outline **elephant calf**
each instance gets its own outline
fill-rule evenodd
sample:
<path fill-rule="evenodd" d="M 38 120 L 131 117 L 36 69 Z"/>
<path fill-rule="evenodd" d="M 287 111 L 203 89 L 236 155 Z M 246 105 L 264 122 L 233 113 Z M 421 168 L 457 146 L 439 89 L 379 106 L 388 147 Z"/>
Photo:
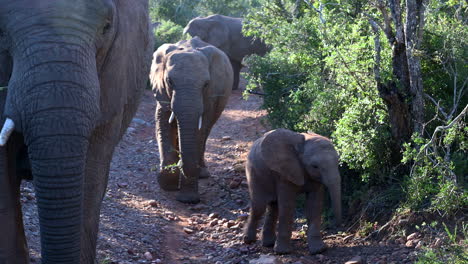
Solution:
<path fill-rule="evenodd" d="M 299 192 L 306 192 L 306 201 L 305 210 L 308 224 L 307 239 L 308 247 L 311 254 L 322 252 L 326 247 L 321 238 L 320 234 L 321 214 L 323 202 L 323 184 L 327 187 L 330 193 L 337 225 L 341 223 L 341 180 L 338 168 L 338 155 L 329 139 L 316 134 L 298 133 L 283 129 L 277 129 L 267 133 L 261 138 L 255 141 L 249 153 L 246 165 L 246 171 L 251 201 L 250 213 L 247 225 L 244 231 L 244 243 L 253 243 L 256 239 L 256 230 L 259 221 L 267 208 L 268 208 L 262 232 L 262 240 L 263 246 L 274 246 L 275 253 L 282 254 L 289 253 L 292 249 L 290 241 L 293 224 L 296 197 Z M 278 225 L 277 236 L 275 231 L 278 219 Z"/>
<path fill-rule="evenodd" d="M 156 131 L 161 161 L 161 169 L 158 179 L 161 188 L 168 190 L 174 190 L 181 189 L 176 199 L 182 202 L 191 203 L 199 203 L 198 184 L 198 178 L 210 177 L 204 162 L 204 156 L 206 141 L 211 129 L 221 114 L 229 98 L 233 81 L 233 71 L 228 58 L 222 51 L 196 37 L 190 40 L 184 40 L 174 44 L 163 44 L 154 54 L 150 77 L 157 102 L 156 117 Z M 173 166 L 178 162 L 178 166 Z"/>

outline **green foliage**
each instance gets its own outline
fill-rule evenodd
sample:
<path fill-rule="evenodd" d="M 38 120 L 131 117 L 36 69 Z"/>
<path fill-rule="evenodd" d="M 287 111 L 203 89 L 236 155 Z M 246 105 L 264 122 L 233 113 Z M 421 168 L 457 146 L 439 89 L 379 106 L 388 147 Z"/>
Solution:
<path fill-rule="evenodd" d="M 228 0 L 150 0 L 150 16 L 153 21 L 158 21 L 169 20 L 183 27 L 193 18 L 199 16 L 206 16 L 214 14 L 218 14 L 237 17 L 243 17 L 250 8 L 259 6 L 259 0 L 240 0 L 236 1 Z"/>
<path fill-rule="evenodd" d="M 200 0 L 150 0 L 150 16 L 152 21 L 158 21 L 169 20 L 183 27 L 194 17 L 198 15 L 195 9 Z"/>
<path fill-rule="evenodd" d="M 168 21 L 162 21 L 160 25 L 158 27 L 154 29 L 155 41 L 155 50 L 160 46 L 163 44 L 168 43 L 175 43 L 179 41 L 183 38 L 183 28 L 179 25 L 178 25 L 171 21 L 167 20 Z"/>
<path fill-rule="evenodd" d="M 348 184 L 359 187 L 348 189 L 359 194 L 359 188 L 371 189 L 384 185 L 391 189 L 406 193 L 405 207 L 416 210 L 426 209 L 446 215 L 452 215 L 467 204 L 465 175 L 468 168 L 466 146 L 466 127 L 463 119 L 437 137 L 438 150 L 429 148 L 420 153 L 421 147 L 429 142 L 432 134 L 426 133 L 405 144 L 404 163 L 395 166 L 395 152 L 400 153 L 392 138 L 388 106 L 382 100 L 378 91 L 376 78 L 380 78 L 381 83 L 396 82 L 392 64 L 392 48 L 381 27 L 375 34 L 369 19 L 384 25 L 382 14 L 372 1 L 306 1 L 276 0 L 262 2 L 261 8 L 252 9 L 247 16 L 244 34 L 261 38 L 274 49 L 264 58 L 253 56 L 246 60 L 250 70 L 245 75 L 249 82 L 247 90 L 264 94 L 264 107 L 268 112 L 269 121 L 273 127 L 282 127 L 298 131 L 312 131 L 332 138 L 339 153 L 344 170 L 343 174 L 350 178 Z M 467 87 L 468 28 L 466 24 L 466 3 L 458 1 L 430 1 L 427 8 L 425 28 L 422 46 L 416 53 L 421 59 L 424 87 L 428 100 L 426 104 L 426 120 L 432 119 L 425 126 L 425 132 L 433 131 L 437 126 L 449 124 L 468 102 Z M 380 56 L 377 62 L 376 41 L 380 44 Z M 412 167 L 411 175 L 407 176 L 403 174 L 406 168 Z M 354 195 L 344 193 L 344 198 L 355 199 Z M 396 202 L 402 199 L 391 199 Z"/>
<path fill-rule="evenodd" d="M 439 248 L 424 248 L 423 252 L 415 263 L 418 264 L 444 264 L 446 263 L 463 264 L 468 262 L 468 250 L 467 252 L 468 244 L 468 224 L 463 223 L 461 224 L 462 228 L 461 237 L 462 238 L 458 239 L 457 229 L 458 227 L 456 225 L 453 232 L 443 223 L 445 231 L 449 240 Z"/>
<path fill-rule="evenodd" d="M 264 107 L 268 111 L 271 124 L 275 127 L 283 127 L 298 131 L 312 131 L 327 136 L 332 136 L 343 161 L 351 168 L 360 172 L 364 181 L 377 175 L 382 176 L 389 157 L 387 149 L 390 136 L 386 108 L 377 92 L 373 71 L 374 61 L 374 51 L 372 34 L 367 20 L 361 17 L 349 21 L 343 14 L 350 6 L 342 5 L 343 11 L 336 6 L 325 9 L 320 13 L 306 5 L 296 6 L 296 1 L 270 1 L 257 10 L 252 11 L 247 18 L 248 22 L 244 29 L 246 34 L 260 36 L 275 48 L 269 55 L 263 58 L 254 57 L 247 61 L 251 70 L 245 75 L 249 81 L 248 89 L 253 90 L 258 89 L 264 92 Z M 382 53 L 383 73 L 389 69 L 391 51 L 387 44 L 388 51 Z"/>
<path fill-rule="evenodd" d="M 468 205 L 468 196 L 465 179 L 468 155 L 468 129 L 465 122 L 462 119 L 450 128 L 442 131 L 441 136 L 428 139 L 424 139 L 413 135 L 413 144 L 406 143 L 403 162 L 413 162 L 413 167 L 405 185 L 407 196 L 405 207 L 415 210 L 425 209 L 438 212 L 443 215 L 451 215 L 457 212 L 461 208 L 466 208 Z M 456 158 L 451 160 L 451 156 Z"/>

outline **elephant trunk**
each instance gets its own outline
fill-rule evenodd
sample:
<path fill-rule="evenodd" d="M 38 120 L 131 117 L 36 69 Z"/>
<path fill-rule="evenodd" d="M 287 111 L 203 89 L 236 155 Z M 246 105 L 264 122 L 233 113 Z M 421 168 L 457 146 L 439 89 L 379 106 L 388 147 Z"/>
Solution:
<path fill-rule="evenodd" d="M 331 172 L 331 175 L 326 175 L 323 180 L 323 182 L 328 189 L 329 191 L 332 204 L 332 207 L 335 218 L 335 223 L 338 227 L 339 226 L 341 225 L 342 217 L 342 213 L 341 190 L 341 180 L 340 175 L 338 170 Z"/>
<path fill-rule="evenodd" d="M 181 190 L 177 198 L 180 201 L 190 203 L 196 203 L 199 201 L 198 192 L 198 180 L 200 172 L 199 162 L 201 153 L 200 146 L 200 134 L 199 130 L 201 111 L 197 108 L 193 107 L 188 110 L 186 106 L 181 112 L 174 109 L 177 118 L 179 130 L 179 142 L 183 176 L 181 186 Z"/>
<path fill-rule="evenodd" d="M 81 47 L 77 44 L 60 42 L 54 43 L 51 39 L 45 43 L 26 43 L 21 51 L 24 56 L 14 57 L 14 70 L 9 85 L 8 97 L 5 108 L 5 115 L 15 121 L 16 130 L 22 132 L 27 146 L 34 180 L 39 215 L 43 263 L 80 263 L 81 236 L 83 205 L 83 186 L 86 155 L 88 147 L 88 139 L 97 122 L 99 106 L 99 84 L 96 69 L 95 55 L 89 48 Z"/>

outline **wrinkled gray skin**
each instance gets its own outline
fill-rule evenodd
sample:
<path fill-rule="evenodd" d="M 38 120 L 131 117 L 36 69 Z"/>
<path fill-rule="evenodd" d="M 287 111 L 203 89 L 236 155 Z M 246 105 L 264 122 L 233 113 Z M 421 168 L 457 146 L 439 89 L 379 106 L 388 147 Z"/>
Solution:
<path fill-rule="evenodd" d="M 164 44 L 154 53 L 150 76 L 153 89 L 157 101 L 156 116 L 156 135 L 158 142 L 161 161 L 161 170 L 158 176 L 158 181 L 163 190 L 174 190 L 181 189 L 175 199 L 187 203 L 196 203 L 200 200 L 198 190 L 198 179 L 209 177 L 209 173 L 204 162 L 204 155 L 207 138 L 213 126 L 221 114 L 230 96 L 233 79 L 232 68 L 226 55 L 217 48 L 202 41 L 198 37 L 193 39 L 181 41 L 175 44 Z M 174 168 L 175 163 L 181 165 L 182 172 Z M 175 117 L 171 124 L 169 122 L 172 111 Z M 199 130 L 199 120 L 202 116 L 202 126 Z"/>
<path fill-rule="evenodd" d="M 28 263 L 29 259 L 24 232 L 19 196 L 19 185 L 22 178 L 33 176 L 39 214 L 42 255 L 42 263 L 94 263 L 101 202 L 106 189 L 110 163 L 114 149 L 132 119 L 145 86 L 149 69 L 153 44 L 149 21 L 147 0 L 63 0 L 59 1 L 23 0 L 0 0 L 0 86 L 7 85 L 9 89 L 0 91 L 0 102 L 1 126 L 7 116 L 15 122 L 15 130 L 4 147 L 0 148 L 0 263 Z"/>
<path fill-rule="evenodd" d="M 270 49 L 268 46 L 258 39 L 254 39 L 251 37 L 247 37 L 242 34 L 242 27 L 243 19 L 219 15 L 211 15 L 206 17 L 198 17 L 191 20 L 184 29 L 184 34 L 188 33 L 193 37 L 197 36 L 204 41 L 213 45 L 225 52 L 230 59 L 234 74 L 233 90 L 238 89 L 240 71 L 242 67 L 242 61 L 245 56 L 253 54 L 257 54 L 261 56 L 265 55 Z"/>
<path fill-rule="evenodd" d="M 323 251 L 326 247 L 321 238 L 320 233 L 321 215 L 324 196 L 323 191 L 323 184 L 328 188 L 333 205 L 333 210 L 338 226 L 341 222 L 341 180 L 338 168 L 338 156 L 331 142 L 326 138 L 316 134 L 298 133 L 283 129 L 277 129 L 267 133 L 253 144 L 246 163 L 246 171 L 251 201 L 250 215 L 244 233 L 244 242 L 249 243 L 256 241 L 256 229 L 261 218 L 267 210 L 266 217 L 262 232 L 262 244 L 267 247 L 274 246 L 275 253 L 282 254 L 290 253 L 292 249 L 290 240 L 293 225 L 296 197 L 298 193 L 305 192 L 306 197 L 305 211 L 308 225 L 307 240 L 310 253 L 315 254 Z M 277 236 L 276 233 L 276 224 L 278 220 Z"/>

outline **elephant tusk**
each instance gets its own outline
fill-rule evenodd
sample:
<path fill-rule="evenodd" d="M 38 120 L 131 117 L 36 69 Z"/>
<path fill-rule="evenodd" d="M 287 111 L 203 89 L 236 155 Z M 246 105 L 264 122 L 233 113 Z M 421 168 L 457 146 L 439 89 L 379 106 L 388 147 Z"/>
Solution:
<path fill-rule="evenodd" d="M 4 125 L 0 133 L 0 146 L 5 146 L 5 145 L 7 142 L 9 137 L 14 130 L 15 126 L 14 121 L 9 118 L 8 117 L 5 121 Z"/>
<path fill-rule="evenodd" d="M 198 125 L 198 129 L 201 130 L 202 126 L 202 116 L 200 116 L 199 119 Z"/>
<path fill-rule="evenodd" d="M 172 123 L 175 117 L 174 112 L 171 112 L 171 114 L 168 122 L 171 123 Z"/>

